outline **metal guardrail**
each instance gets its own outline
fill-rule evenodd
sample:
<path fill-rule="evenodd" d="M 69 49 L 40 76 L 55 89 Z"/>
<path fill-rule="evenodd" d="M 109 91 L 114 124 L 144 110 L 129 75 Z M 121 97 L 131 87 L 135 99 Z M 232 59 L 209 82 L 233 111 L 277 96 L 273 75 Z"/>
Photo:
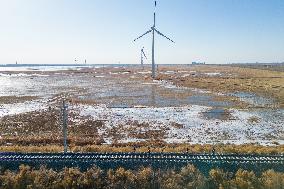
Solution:
<path fill-rule="evenodd" d="M 244 154 L 201 154 L 179 153 L 153 153 L 155 152 L 147 153 L 11 153 L 7 152 L 5 153 L 0 153 L 0 162 L 15 162 L 20 161 L 29 162 L 33 161 L 34 162 L 38 161 L 41 162 L 64 162 L 68 161 L 83 162 L 88 162 L 93 163 L 103 161 L 133 161 L 164 162 L 183 162 L 187 163 L 198 162 L 211 163 L 209 162 L 218 163 L 254 163 L 273 164 L 277 164 L 284 165 L 284 155 L 266 155 Z"/>

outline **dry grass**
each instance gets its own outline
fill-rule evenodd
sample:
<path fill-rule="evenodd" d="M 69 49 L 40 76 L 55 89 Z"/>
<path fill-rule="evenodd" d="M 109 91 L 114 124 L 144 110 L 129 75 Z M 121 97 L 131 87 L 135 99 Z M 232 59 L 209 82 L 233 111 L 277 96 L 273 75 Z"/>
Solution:
<path fill-rule="evenodd" d="M 71 144 L 68 149 L 73 152 L 135 152 L 148 152 L 149 150 L 152 152 L 175 152 L 180 153 L 184 152 L 195 153 L 211 153 L 214 146 L 214 148 L 216 153 L 226 153 L 259 154 L 275 154 L 284 153 L 284 145 L 267 146 L 263 146 L 254 144 L 234 145 L 229 145 L 219 144 L 213 146 L 208 144 L 206 145 L 196 144 L 192 145 L 188 144 L 166 144 L 160 141 L 154 141 L 150 142 L 128 143 L 108 145 L 98 145 L 94 144 L 90 145 L 77 145 Z M 0 151 L 3 152 L 63 152 L 63 146 L 59 145 L 53 145 L 31 146 L 24 146 L 16 145 L 14 146 L 0 146 Z"/>
<path fill-rule="evenodd" d="M 0 96 L 0 104 L 6 104 L 21 103 L 28 101 L 30 101 L 38 99 L 40 97 L 32 96 Z"/>
<path fill-rule="evenodd" d="M 43 188 L 47 189 L 76 188 L 81 188 L 88 189 L 92 188 L 109 189 L 124 189 L 128 188 L 135 189 L 142 189 L 159 188 L 168 189 L 193 188 L 197 189 L 212 188 L 230 188 L 246 189 L 250 188 L 265 189 L 278 189 L 283 188 L 284 178 L 284 172 L 277 172 L 271 169 L 267 170 L 262 169 L 260 170 L 250 168 L 246 169 L 231 170 L 232 165 L 226 168 L 222 166 L 211 169 L 199 169 L 190 164 L 182 167 L 176 166 L 170 168 L 168 165 L 163 167 L 163 165 L 142 167 L 137 168 L 133 163 L 128 163 L 128 169 L 122 167 L 111 169 L 112 165 L 100 167 L 94 166 L 85 170 L 78 167 L 69 167 L 53 169 L 46 166 L 37 167 L 26 165 L 21 165 L 15 169 L 10 170 L 6 168 L 0 169 L 0 184 L 2 189 Z"/>
<path fill-rule="evenodd" d="M 36 135 L 37 136 L 50 136 L 52 132 L 52 136 L 57 136 L 60 130 L 59 125 L 60 127 L 60 122 L 59 118 L 60 112 L 57 110 L 52 109 L 51 111 L 44 111 L 36 112 L 38 111 L 16 115 L 10 116 L 6 116 L 0 119 L 0 130 L 2 137 L 15 137 L 19 136 L 21 137 L 32 136 Z"/>
<path fill-rule="evenodd" d="M 255 123 L 259 123 L 260 122 L 260 118 L 256 116 L 253 116 L 249 118 L 248 121 L 250 123 L 254 124 Z"/>
<path fill-rule="evenodd" d="M 0 144 L 3 145 L 9 144 L 10 145 L 32 145 L 36 146 L 40 145 L 53 144 L 58 145 L 62 143 L 62 127 L 60 118 L 59 116 L 61 111 L 54 109 L 49 110 L 32 112 L 16 115 L 10 116 L 6 116 L 0 119 L 0 131 L 1 135 L 0 140 Z M 104 123 L 101 121 L 97 121 L 90 119 L 87 117 L 81 117 L 71 112 L 69 116 L 80 120 L 80 122 L 75 122 L 70 119 L 68 123 L 68 130 L 69 142 L 77 145 L 98 144 L 102 139 L 98 133 L 98 129 L 104 127 Z"/>
<path fill-rule="evenodd" d="M 179 67 L 175 70 L 177 73 L 182 70 L 185 71 L 190 71 L 195 74 L 191 74 L 190 76 L 184 77 L 180 74 L 169 75 L 163 74 L 159 74 L 159 79 L 165 80 L 169 80 L 180 86 L 203 89 L 209 90 L 215 92 L 239 92 L 237 91 L 251 92 L 268 97 L 272 97 L 276 99 L 280 107 L 284 107 L 284 72 L 280 72 L 267 70 L 263 70 L 247 68 L 242 68 L 226 66 L 208 66 Z M 218 72 L 222 74 L 221 76 L 209 76 L 204 73 L 212 73 L 214 72 Z M 166 67 L 161 69 L 164 71 L 171 68 Z"/>
<path fill-rule="evenodd" d="M 14 145 L 27 146 L 31 145 L 35 146 L 48 145 L 60 145 L 62 142 L 62 126 L 60 118 L 60 111 L 52 108 L 51 110 L 37 111 L 16 115 L 10 116 L 6 116 L 0 119 L 0 131 L 1 135 L 0 140 L 0 145 Z M 114 125 L 110 128 L 106 128 L 103 120 L 94 120 L 90 117 L 82 117 L 71 111 L 69 112 L 68 131 L 68 144 L 81 146 L 86 145 L 101 144 L 105 142 L 103 138 L 109 138 L 114 142 L 129 138 L 133 138 L 149 140 L 161 140 L 166 137 L 167 131 L 165 128 L 153 128 L 147 123 L 140 123 L 137 121 L 133 121 L 129 120 L 122 125 Z"/>

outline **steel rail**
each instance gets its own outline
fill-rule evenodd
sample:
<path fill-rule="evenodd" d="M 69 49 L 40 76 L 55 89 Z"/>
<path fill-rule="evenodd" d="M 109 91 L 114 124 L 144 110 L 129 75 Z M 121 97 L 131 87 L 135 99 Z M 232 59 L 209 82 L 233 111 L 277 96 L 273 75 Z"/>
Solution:
<path fill-rule="evenodd" d="M 157 161 L 164 162 L 204 162 L 211 163 L 209 162 L 230 163 L 256 163 L 275 164 L 279 164 L 284 165 L 284 154 L 274 155 L 267 155 L 245 154 L 201 154 L 179 153 L 121 153 L 16 153 L 2 152 L 0 155 L 0 163 L 6 161 L 14 161 L 12 162 L 21 161 L 34 162 L 38 161 L 43 162 L 61 162 L 68 161 L 87 162 L 110 161 L 146 161 L 153 162 Z"/>

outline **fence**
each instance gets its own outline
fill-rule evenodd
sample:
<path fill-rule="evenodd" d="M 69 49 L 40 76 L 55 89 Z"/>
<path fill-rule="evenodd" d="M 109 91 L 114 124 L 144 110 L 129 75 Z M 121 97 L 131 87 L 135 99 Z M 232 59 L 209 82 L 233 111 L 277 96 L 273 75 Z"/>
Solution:
<path fill-rule="evenodd" d="M 52 168 L 59 169 L 66 167 L 79 167 L 84 170 L 95 165 L 105 169 L 121 167 L 135 169 L 144 166 L 150 166 L 156 169 L 178 168 L 188 164 L 192 164 L 199 168 L 203 173 L 213 168 L 220 168 L 231 171 L 234 171 L 240 168 L 252 170 L 257 172 L 261 172 L 268 169 L 272 169 L 283 172 L 284 170 L 284 155 L 271 155 L 237 154 L 202 154 L 180 153 L 0 153 L 0 166 L 3 168 L 16 169 L 21 164 L 25 164 L 37 167 L 41 165 L 45 165 Z"/>

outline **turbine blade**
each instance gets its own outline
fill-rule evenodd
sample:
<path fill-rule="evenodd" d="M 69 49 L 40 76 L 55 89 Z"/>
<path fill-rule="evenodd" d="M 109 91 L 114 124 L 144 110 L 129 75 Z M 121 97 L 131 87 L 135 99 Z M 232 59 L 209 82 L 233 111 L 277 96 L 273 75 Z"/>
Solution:
<path fill-rule="evenodd" d="M 152 30 L 152 29 L 148 31 L 134 40 L 135 41 L 141 38 L 145 35 L 151 32 Z"/>
<path fill-rule="evenodd" d="M 174 43 L 176 43 L 168 37 L 163 34 L 156 29 L 154 29 L 158 34 L 164 37 L 170 41 Z"/>

